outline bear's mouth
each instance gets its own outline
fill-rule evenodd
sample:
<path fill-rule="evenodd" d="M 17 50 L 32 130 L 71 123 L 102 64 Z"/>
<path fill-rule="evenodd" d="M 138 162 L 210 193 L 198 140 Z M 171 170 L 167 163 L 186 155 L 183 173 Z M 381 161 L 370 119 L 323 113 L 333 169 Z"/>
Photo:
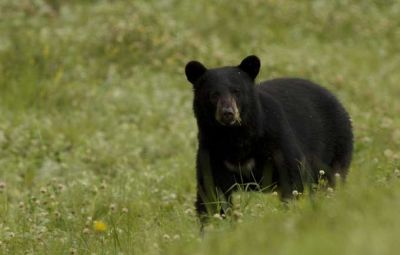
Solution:
<path fill-rule="evenodd" d="M 233 117 L 231 118 L 222 117 L 221 119 L 217 119 L 217 120 L 221 125 L 226 126 L 239 126 L 241 125 L 241 121 L 240 118 L 237 119 Z"/>
<path fill-rule="evenodd" d="M 226 103 L 222 101 L 222 100 L 217 103 L 217 107 L 215 115 L 215 120 L 216 118 L 217 122 L 224 126 L 239 126 L 241 125 L 241 121 L 240 112 L 237 106 L 236 101 L 232 98 L 228 98 L 228 100 L 226 100 L 227 104 L 223 104 Z"/>

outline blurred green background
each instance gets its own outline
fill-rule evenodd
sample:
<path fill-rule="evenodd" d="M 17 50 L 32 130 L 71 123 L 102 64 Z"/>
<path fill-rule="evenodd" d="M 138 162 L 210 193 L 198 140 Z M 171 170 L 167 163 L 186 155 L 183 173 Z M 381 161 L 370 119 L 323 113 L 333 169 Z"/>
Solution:
<path fill-rule="evenodd" d="M 0 254 L 245 254 L 396 254 L 399 248 L 400 222 L 397 215 L 400 210 L 399 160 L 400 128 L 400 85 L 400 1 L 346 0 L 292 1 L 286 0 L 210 1 L 139 0 L 135 1 L 55 0 L 0 0 Z M 201 239 L 193 206 L 195 190 L 194 163 L 197 129 L 192 112 L 192 90 L 184 75 L 185 62 L 195 59 L 210 67 L 239 64 L 244 57 L 251 54 L 257 54 L 263 63 L 258 80 L 286 76 L 307 78 L 322 84 L 336 94 L 352 116 L 356 139 L 354 158 L 347 183 L 333 192 L 320 192 L 314 200 L 308 197 L 292 202 L 287 209 L 272 194 L 240 193 L 235 196 L 235 216 L 222 221 L 217 218 L 207 227 L 205 235 Z"/>

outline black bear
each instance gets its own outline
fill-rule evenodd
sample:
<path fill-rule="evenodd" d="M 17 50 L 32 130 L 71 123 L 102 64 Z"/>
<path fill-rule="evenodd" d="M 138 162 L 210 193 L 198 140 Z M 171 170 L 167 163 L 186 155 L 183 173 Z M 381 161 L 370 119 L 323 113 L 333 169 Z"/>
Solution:
<path fill-rule="evenodd" d="M 255 56 L 247 56 L 239 65 L 209 69 L 199 62 L 191 61 L 185 66 L 185 75 L 193 86 L 194 93 L 193 108 L 198 127 L 198 147 L 196 163 L 197 177 L 197 196 L 195 206 L 200 219 L 204 219 L 206 215 L 222 212 L 231 206 L 231 195 L 234 190 L 245 185 L 245 190 L 271 190 L 276 188 L 283 200 L 288 199 L 298 192 L 303 192 L 306 184 L 317 183 L 320 176 L 320 170 L 324 170 L 324 176 L 329 186 L 335 185 L 335 175 L 339 174 L 344 180 L 352 158 L 353 138 L 351 122 L 348 114 L 336 98 L 326 89 L 310 81 L 296 78 L 280 78 L 262 82 L 256 86 L 255 80 L 260 68 L 260 59 Z"/>

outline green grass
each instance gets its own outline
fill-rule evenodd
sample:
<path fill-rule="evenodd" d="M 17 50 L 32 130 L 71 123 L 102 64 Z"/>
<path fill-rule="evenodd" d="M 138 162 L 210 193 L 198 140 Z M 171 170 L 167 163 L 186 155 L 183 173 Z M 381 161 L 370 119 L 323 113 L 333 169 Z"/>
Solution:
<path fill-rule="evenodd" d="M 400 43 L 400 1 L 327 1 L 211 1 L 71 1 L 51 0 L 23 1 L 1 0 L 0 8 L 0 254 L 321 254 L 395 254 L 399 251 L 400 222 L 397 215 L 400 210 L 400 151 L 400 100 Z M 197 129 L 192 112 L 192 90 L 183 73 L 185 63 L 195 58 L 208 66 L 235 65 L 248 54 L 257 54 L 263 62 L 259 80 L 283 76 L 296 76 L 311 79 L 326 86 L 339 97 L 352 116 L 355 135 L 354 159 L 346 185 L 332 192 L 320 192 L 313 200 L 306 196 L 285 207 L 272 194 L 240 193 L 235 196 L 235 216 L 223 221 L 216 219 L 208 226 L 202 239 L 193 206 L 195 190 L 194 163 Z M 106 231 L 95 231 L 94 220 L 107 224 Z"/>

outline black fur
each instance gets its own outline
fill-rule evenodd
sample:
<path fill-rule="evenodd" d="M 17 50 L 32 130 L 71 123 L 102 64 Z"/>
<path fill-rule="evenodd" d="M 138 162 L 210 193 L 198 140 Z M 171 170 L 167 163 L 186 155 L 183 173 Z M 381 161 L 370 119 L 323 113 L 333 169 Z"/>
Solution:
<path fill-rule="evenodd" d="M 270 190 L 276 188 L 283 199 L 292 197 L 293 189 L 302 193 L 306 184 L 317 183 L 320 170 L 324 170 L 329 185 L 334 186 L 336 172 L 344 179 L 351 161 L 353 146 L 353 135 L 349 116 L 337 99 L 327 90 L 307 80 L 290 78 L 274 79 L 255 85 L 254 80 L 259 71 L 261 61 L 255 56 L 249 56 L 243 60 L 239 66 L 208 69 L 198 62 L 194 61 L 188 63 L 185 70 L 187 78 L 193 85 L 194 91 L 193 107 L 198 126 L 197 178 L 197 195 L 196 208 L 200 217 L 225 210 L 231 205 L 231 193 L 243 183 L 247 189 Z M 240 120 L 231 125 L 223 125 L 216 120 L 218 101 L 228 97 L 234 98 L 240 114 Z"/>

